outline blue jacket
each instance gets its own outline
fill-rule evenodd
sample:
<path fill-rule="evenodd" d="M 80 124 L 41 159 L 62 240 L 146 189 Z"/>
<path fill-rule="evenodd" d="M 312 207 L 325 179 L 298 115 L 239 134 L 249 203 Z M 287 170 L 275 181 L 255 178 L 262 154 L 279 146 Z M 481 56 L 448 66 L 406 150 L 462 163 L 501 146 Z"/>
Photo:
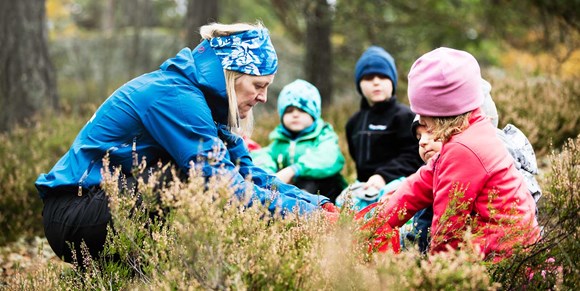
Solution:
<path fill-rule="evenodd" d="M 206 40 L 194 49 L 184 48 L 173 58 L 167 60 L 156 71 L 139 76 L 120 87 L 103 103 L 79 133 L 68 152 L 61 158 L 48 174 L 40 174 L 35 185 L 44 199 L 51 188 L 62 186 L 71 186 L 89 188 L 101 183 L 102 158 L 109 152 L 111 166 L 121 166 L 123 174 L 130 175 L 132 166 L 132 147 L 134 143 L 140 161 L 143 156 L 149 164 L 155 165 L 158 161 L 171 162 L 187 173 L 191 161 L 198 163 L 201 159 L 203 176 L 223 175 L 223 170 L 233 175 L 232 182 L 238 196 L 243 197 L 246 187 L 253 187 L 255 198 L 264 203 L 271 201 L 270 208 L 272 212 L 278 207 L 291 212 L 296 206 L 301 213 L 310 212 L 320 205 L 329 201 L 326 197 L 306 193 L 293 186 L 285 184 L 255 166 L 242 139 L 226 129 L 228 105 L 224 75 L 220 61 Z M 211 154 L 217 149 L 223 158 L 218 161 L 211 161 Z M 244 180 L 251 173 L 253 185 Z M 273 193 L 270 188 L 277 188 L 278 194 Z"/>

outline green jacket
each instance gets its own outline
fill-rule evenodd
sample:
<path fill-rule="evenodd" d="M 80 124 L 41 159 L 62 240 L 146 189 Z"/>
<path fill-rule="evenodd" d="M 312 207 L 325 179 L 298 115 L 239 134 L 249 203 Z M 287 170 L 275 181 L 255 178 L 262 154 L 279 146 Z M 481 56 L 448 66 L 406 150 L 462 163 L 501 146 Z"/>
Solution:
<path fill-rule="evenodd" d="M 268 146 L 251 153 L 254 163 L 259 167 L 270 173 L 275 173 L 284 168 L 290 166 L 294 167 L 296 173 L 294 178 L 322 179 L 340 174 L 345 162 L 338 143 L 338 137 L 330 124 L 318 119 L 316 122 L 316 128 L 311 132 L 294 140 L 283 133 L 283 128 L 281 124 L 269 134 L 269 138 L 271 142 Z"/>

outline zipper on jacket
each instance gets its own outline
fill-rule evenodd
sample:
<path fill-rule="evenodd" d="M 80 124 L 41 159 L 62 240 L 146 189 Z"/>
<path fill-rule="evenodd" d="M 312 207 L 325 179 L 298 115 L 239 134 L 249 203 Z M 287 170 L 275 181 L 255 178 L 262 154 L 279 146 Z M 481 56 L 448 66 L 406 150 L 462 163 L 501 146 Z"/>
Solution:
<path fill-rule="evenodd" d="M 77 194 L 79 197 L 83 195 L 82 194 L 83 184 L 86 179 L 88 176 L 89 171 L 91 170 L 95 161 L 96 160 L 91 160 L 90 164 L 89 165 L 81 177 L 78 183 L 78 192 Z"/>
<path fill-rule="evenodd" d="M 294 160 L 295 154 L 296 142 L 295 140 L 291 140 L 290 142 L 289 153 L 289 161 L 290 165 L 292 165 L 296 162 Z"/>
<path fill-rule="evenodd" d="M 280 170 L 283 168 L 283 154 L 279 154 L 277 158 L 277 169 Z"/>
<path fill-rule="evenodd" d="M 136 148 L 137 142 L 137 137 L 134 137 L 133 140 L 131 154 L 132 152 L 132 170 L 131 170 L 133 177 L 137 177 L 139 173 L 139 167 L 138 156 Z"/>
<path fill-rule="evenodd" d="M 95 164 L 95 160 L 93 158 L 89 164 L 89 165 L 86 170 L 85 170 L 78 183 L 78 191 L 77 195 L 82 197 L 82 193 L 83 185 L 94 165 Z M 133 145 L 132 152 L 134 160 L 136 156 L 136 141 L 137 137 L 134 137 L 133 141 Z M 112 146 L 106 151 L 107 155 L 111 152 L 116 150 L 119 148 L 116 146 Z M 132 161 L 135 162 L 135 160 Z"/>
<path fill-rule="evenodd" d="M 371 147 L 370 149 L 371 141 L 371 135 L 372 135 L 370 131 L 367 131 L 366 138 L 366 144 L 368 148 L 365 150 L 366 156 L 366 161 L 369 161 L 371 158 Z"/>
<path fill-rule="evenodd" d="M 362 125 L 361 130 L 360 128 L 361 132 L 359 139 L 359 144 L 360 148 L 358 154 L 358 159 L 357 164 L 361 164 L 367 161 L 370 157 L 370 150 L 365 148 L 368 143 L 364 143 L 370 138 L 370 133 L 367 128 L 368 126 L 368 117 L 369 111 L 365 111 Z M 366 159 L 363 158 L 365 153 L 366 151 Z M 366 133 L 367 137 L 366 138 L 364 133 Z"/>

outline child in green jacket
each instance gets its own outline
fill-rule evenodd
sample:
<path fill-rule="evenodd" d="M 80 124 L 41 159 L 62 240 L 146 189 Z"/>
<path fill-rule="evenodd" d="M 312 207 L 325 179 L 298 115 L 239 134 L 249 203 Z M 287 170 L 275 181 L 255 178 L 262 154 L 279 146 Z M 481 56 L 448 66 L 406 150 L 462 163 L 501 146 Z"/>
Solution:
<path fill-rule="evenodd" d="M 250 153 L 256 165 L 268 172 L 274 174 L 285 183 L 291 183 L 304 190 L 314 194 L 319 193 L 328 197 L 333 201 L 346 186 L 346 182 L 340 173 L 344 165 L 345 161 L 338 144 L 338 137 L 334 131 L 332 126 L 321 118 L 321 99 L 320 94 L 316 87 L 300 78 L 283 88 L 278 98 L 278 111 L 282 122 L 270 133 L 269 138 L 271 142 L 268 146 Z"/>

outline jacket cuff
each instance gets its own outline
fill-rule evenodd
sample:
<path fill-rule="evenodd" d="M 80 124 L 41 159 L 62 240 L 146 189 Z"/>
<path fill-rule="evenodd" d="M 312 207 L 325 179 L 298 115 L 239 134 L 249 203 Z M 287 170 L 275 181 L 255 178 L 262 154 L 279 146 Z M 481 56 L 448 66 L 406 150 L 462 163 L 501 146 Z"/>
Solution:
<path fill-rule="evenodd" d="M 294 171 L 294 177 L 296 178 L 300 176 L 301 168 L 299 165 L 295 164 L 294 163 L 291 167 Z"/>

